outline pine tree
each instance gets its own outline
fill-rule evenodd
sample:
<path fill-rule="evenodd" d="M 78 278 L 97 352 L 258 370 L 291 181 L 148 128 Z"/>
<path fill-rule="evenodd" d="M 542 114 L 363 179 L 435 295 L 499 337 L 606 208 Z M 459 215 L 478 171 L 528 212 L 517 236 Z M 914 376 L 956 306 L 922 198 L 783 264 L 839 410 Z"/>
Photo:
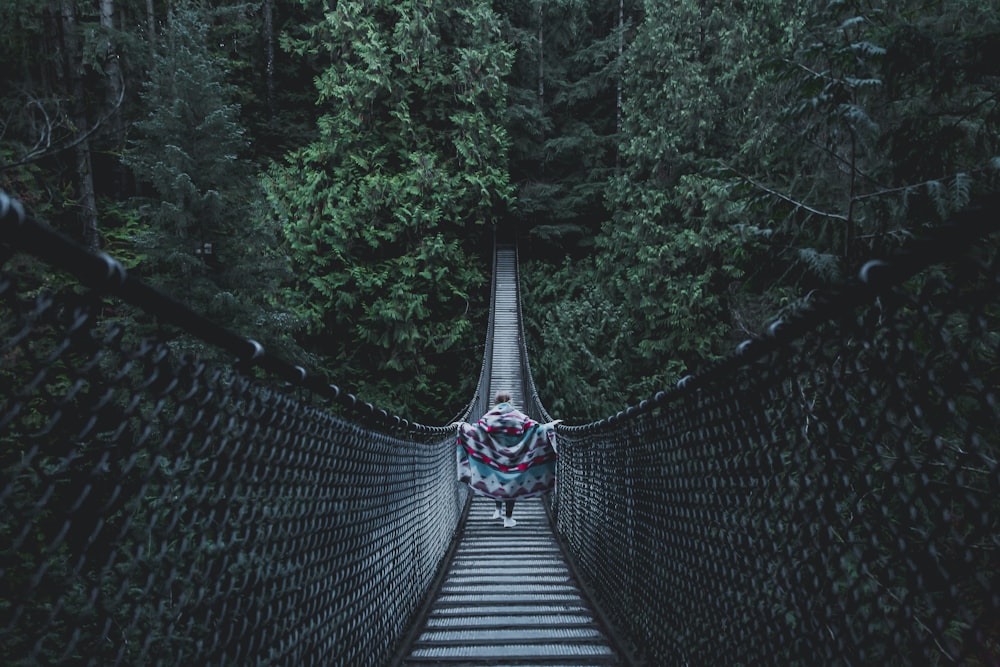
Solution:
<path fill-rule="evenodd" d="M 997 190 L 997 68 L 989 63 L 1000 33 L 996 7 L 955 2 L 884 5 L 843 0 L 752 0 L 736 7 L 682 0 L 646 0 L 643 20 L 626 54 L 620 175 L 611 182 L 608 204 L 613 216 L 598 238 L 592 302 L 630 305 L 614 317 L 631 338 L 617 357 L 628 392 L 667 384 L 730 351 L 745 337 L 759 332 L 799 295 L 851 276 L 860 260 L 926 224 L 936 224 L 979 194 Z M 566 343 L 557 359 L 544 348 L 539 352 L 546 371 L 595 366 L 587 357 L 600 351 Z M 553 310 L 571 306 L 546 281 L 574 284 L 559 272 L 549 271 L 543 279 L 545 304 Z"/>
<path fill-rule="evenodd" d="M 772 77 L 762 78 L 750 100 L 760 110 L 758 132 L 748 135 L 740 171 L 754 193 L 766 195 L 765 215 L 776 221 L 775 230 L 801 259 L 802 270 L 819 281 L 829 260 L 839 263 L 838 275 L 846 274 L 852 265 L 871 253 L 873 245 L 888 245 L 924 224 L 935 224 L 966 205 L 972 196 L 997 189 L 998 173 L 992 162 L 998 151 L 996 101 L 997 68 L 990 64 L 1000 33 L 1000 11 L 988 3 L 972 6 L 962 2 L 874 4 L 846 0 L 802 3 L 796 25 Z M 765 105 L 779 98 L 782 104 Z"/>
<path fill-rule="evenodd" d="M 770 56 L 776 28 L 777 2 L 745 2 L 740 9 L 685 0 L 649 0 L 624 57 L 620 168 L 607 189 L 607 204 L 612 212 L 596 240 L 595 260 L 588 301 L 601 311 L 612 313 L 621 335 L 609 338 L 614 344 L 601 345 L 598 338 L 573 350 L 571 345 L 560 346 L 565 356 L 555 358 L 557 345 L 541 350 L 543 375 L 566 369 L 602 369 L 579 378 L 583 384 L 600 383 L 603 372 L 618 375 L 618 405 L 638 401 L 728 351 L 757 325 L 767 307 L 743 296 L 759 273 L 758 255 L 761 239 L 750 230 L 753 222 L 732 199 L 738 179 L 721 166 L 739 152 L 748 113 L 742 113 L 748 95 Z M 556 290 L 547 291 L 550 310 L 568 310 L 576 297 L 562 299 Z M 565 274 L 554 273 L 550 280 L 568 286 Z"/>
<path fill-rule="evenodd" d="M 303 146 L 316 138 L 316 115 L 312 83 L 324 66 L 311 58 L 301 58 L 280 48 L 281 34 L 298 32 L 302 25 L 311 21 L 310 14 L 299 0 L 267 0 L 254 2 L 229 1 L 213 3 L 215 18 L 210 28 L 209 44 L 226 61 L 225 80 L 232 88 L 235 102 L 241 106 L 241 119 L 250 140 L 248 157 L 256 162 L 264 163 L 279 158 L 289 151 Z"/>
<path fill-rule="evenodd" d="M 455 358 L 471 356 L 479 334 L 469 319 L 470 303 L 486 285 L 483 242 L 504 211 L 510 190 L 506 169 L 507 139 L 502 120 L 511 50 L 501 41 L 497 18 L 487 3 L 402 2 L 349 0 L 341 2 L 298 39 L 286 39 L 286 46 L 304 56 L 328 55 L 330 64 L 316 80 L 322 111 L 318 140 L 290 154 L 286 164 L 274 167 L 269 178 L 270 200 L 282 221 L 300 277 L 296 296 L 316 348 L 335 360 L 334 374 L 380 405 L 404 409 L 407 401 L 440 415 L 428 405 L 454 404 L 470 394 L 471 384 L 457 385 L 456 372 L 475 368 Z"/>
<path fill-rule="evenodd" d="M 684 0 L 649 0 L 635 39 L 630 44 L 626 63 L 621 174 L 613 182 L 608 198 L 615 212 L 597 243 L 601 251 L 599 264 L 617 298 L 633 305 L 636 356 L 630 361 L 637 376 L 647 376 L 665 384 L 723 352 L 730 341 L 728 294 L 744 278 L 748 244 L 735 230 L 742 221 L 725 201 L 733 177 L 720 173 L 717 160 L 738 150 L 733 141 L 739 108 L 752 80 L 752 65 L 738 47 L 746 45 L 752 13 Z"/>
<path fill-rule="evenodd" d="M 617 136 L 616 88 L 619 68 L 619 43 L 623 31 L 618 6 L 584 0 L 559 3 L 512 3 L 507 7 L 508 33 L 518 48 L 512 79 L 509 113 L 513 140 L 511 162 L 512 179 L 518 188 L 516 214 L 518 227 L 530 232 L 533 239 L 544 241 L 564 250 L 588 244 L 607 215 L 604 203 L 607 182 L 615 167 Z"/>
<path fill-rule="evenodd" d="M 282 262 L 275 252 L 278 229 L 262 217 L 262 193 L 253 174 L 253 164 L 242 158 L 247 148 L 233 87 L 225 83 L 222 63 L 210 52 L 207 37 L 214 15 L 198 2 L 175 2 L 159 39 L 148 81 L 140 97 L 148 115 L 135 125 L 139 133 L 124 158 L 148 195 L 135 199 L 142 229 L 132 240 L 143 258 L 137 269 L 151 282 L 198 311 L 268 343 L 287 322 L 271 322 L 269 318 L 283 319 L 279 312 L 265 307 L 266 296 L 285 275 Z"/>

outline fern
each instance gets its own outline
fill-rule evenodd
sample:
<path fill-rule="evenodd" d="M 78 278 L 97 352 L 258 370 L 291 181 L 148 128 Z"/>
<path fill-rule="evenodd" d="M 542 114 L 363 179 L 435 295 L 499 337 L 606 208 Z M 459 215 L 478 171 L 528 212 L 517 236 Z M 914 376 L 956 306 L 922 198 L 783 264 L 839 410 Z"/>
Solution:
<path fill-rule="evenodd" d="M 955 175 L 951 190 L 951 196 L 952 210 L 957 212 L 969 204 L 971 194 L 972 180 L 968 173 L 960 172 Z"/>
<path fill-rule="evenodd" d="M 808 269 L 811 272 L 825 281 L 831 283 L 840 281 L 842 274 L 839 258 L 835 255 L 828 253 L 822 253 L 813 248 L 802 248 L 798 250 L 798 258 Z"/>
<path fill-rule="evenodd" d="M 947 217 L 949 210 L 949 199 L 947 195 L 947 188 L 941 181 L 937 180 L 926 181 L 926 190 L 937 211 L 941 217 Z"/>

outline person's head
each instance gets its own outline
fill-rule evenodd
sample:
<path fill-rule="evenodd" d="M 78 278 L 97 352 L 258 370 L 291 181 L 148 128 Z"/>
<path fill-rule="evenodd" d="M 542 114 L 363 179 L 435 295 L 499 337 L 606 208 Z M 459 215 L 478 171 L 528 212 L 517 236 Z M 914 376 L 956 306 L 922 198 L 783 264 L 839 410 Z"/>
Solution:
<path fill-rule="evenodd" d="M 505 403 L 509 403 L 512 399 L 510 392 L 501 390 L 496 393 L 494 403 L 496 404 Z"/>

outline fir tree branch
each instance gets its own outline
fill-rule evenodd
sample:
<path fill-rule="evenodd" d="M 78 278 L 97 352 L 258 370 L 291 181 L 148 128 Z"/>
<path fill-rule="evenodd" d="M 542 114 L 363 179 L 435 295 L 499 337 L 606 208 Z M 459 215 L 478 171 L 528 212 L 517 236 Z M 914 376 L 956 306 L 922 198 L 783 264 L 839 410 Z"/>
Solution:
<path fill-rule="evenodd" d="M 943 182 L 955 177 L 958 173 L 954 173 L 949 175 L 945 175 L 938 178 L 933 178 L 918 182 L 892 188 L 887 188 L 863 194 L 856 195 L 851 198 L 855 201 L 859 201 L 903 192 L 927 186 L 932 183 L 939 182 Z M 981 167 L 963 172 L 959 172 L 971 175 L 984 173 L 989 168 L 985 167 Z"/>
<path fill-rule="evenodd" d="M 839 220 L 844 222 L 848 221 L 848 217 L 841 214 L 822 211 L 797 200 L 786 194 L 769 187 L 759 182 L 750 176 L 745 174 L 721 161 L 718 161 L 724 168 L 732 172 L 754 186 L 778 198 L 791 204 L 797 208 L 800 208 L 819 216 Z"/>
<path fill-rule="evenodd" d="M 826 154 L 846 168 L 853 168 L 857 174 L 875 186 L 883 189 L 885 186 L 868 173 L 855 166 L 851 167 L 851 163 L 838 153 L 827 146 L 821 144 L 808 136 L 802 136 L 804 141 L 818 150 Z M 788 125 L 784 125 L 790 132 L 795 129 Z"/>

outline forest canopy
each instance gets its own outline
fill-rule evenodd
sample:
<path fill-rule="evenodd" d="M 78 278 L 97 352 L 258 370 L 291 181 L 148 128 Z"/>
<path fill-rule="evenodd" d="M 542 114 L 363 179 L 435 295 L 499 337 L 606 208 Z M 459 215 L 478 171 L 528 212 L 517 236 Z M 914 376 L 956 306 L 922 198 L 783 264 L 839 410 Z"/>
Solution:
<path fill-rule="evenodd" d="M 839 284 L 863 262 L 997 190 L 1000 173 L 1000 8 L 995 3 L 944 1 L 762 0 L 710 3 L 691 0 L 531 1 L 496 0 L 257 0 L 253 2 L 176 0 L 34 0 L 0 3 L 0 61 L 5 93 L 0 100 L 0 188 L 25 202 L 34 214 L 90 248 L 108 251 L 139 275 L 210 317 L 347 386 L 362 399 L 429 423 L 444 423 L 469 400 L 478 373 L 488 305 L 489 254 L 494 229 L 515 229 L 521 242 L 524 309 L 534 378 L 549 412 L 570 421 L 613 413 L 721 357 L 813 290 Z M 139 313 L 117 312 L 145 332 L 155 326 Z M 59 277 L 33 266 L 38 284 L 56 287 Z"/>

